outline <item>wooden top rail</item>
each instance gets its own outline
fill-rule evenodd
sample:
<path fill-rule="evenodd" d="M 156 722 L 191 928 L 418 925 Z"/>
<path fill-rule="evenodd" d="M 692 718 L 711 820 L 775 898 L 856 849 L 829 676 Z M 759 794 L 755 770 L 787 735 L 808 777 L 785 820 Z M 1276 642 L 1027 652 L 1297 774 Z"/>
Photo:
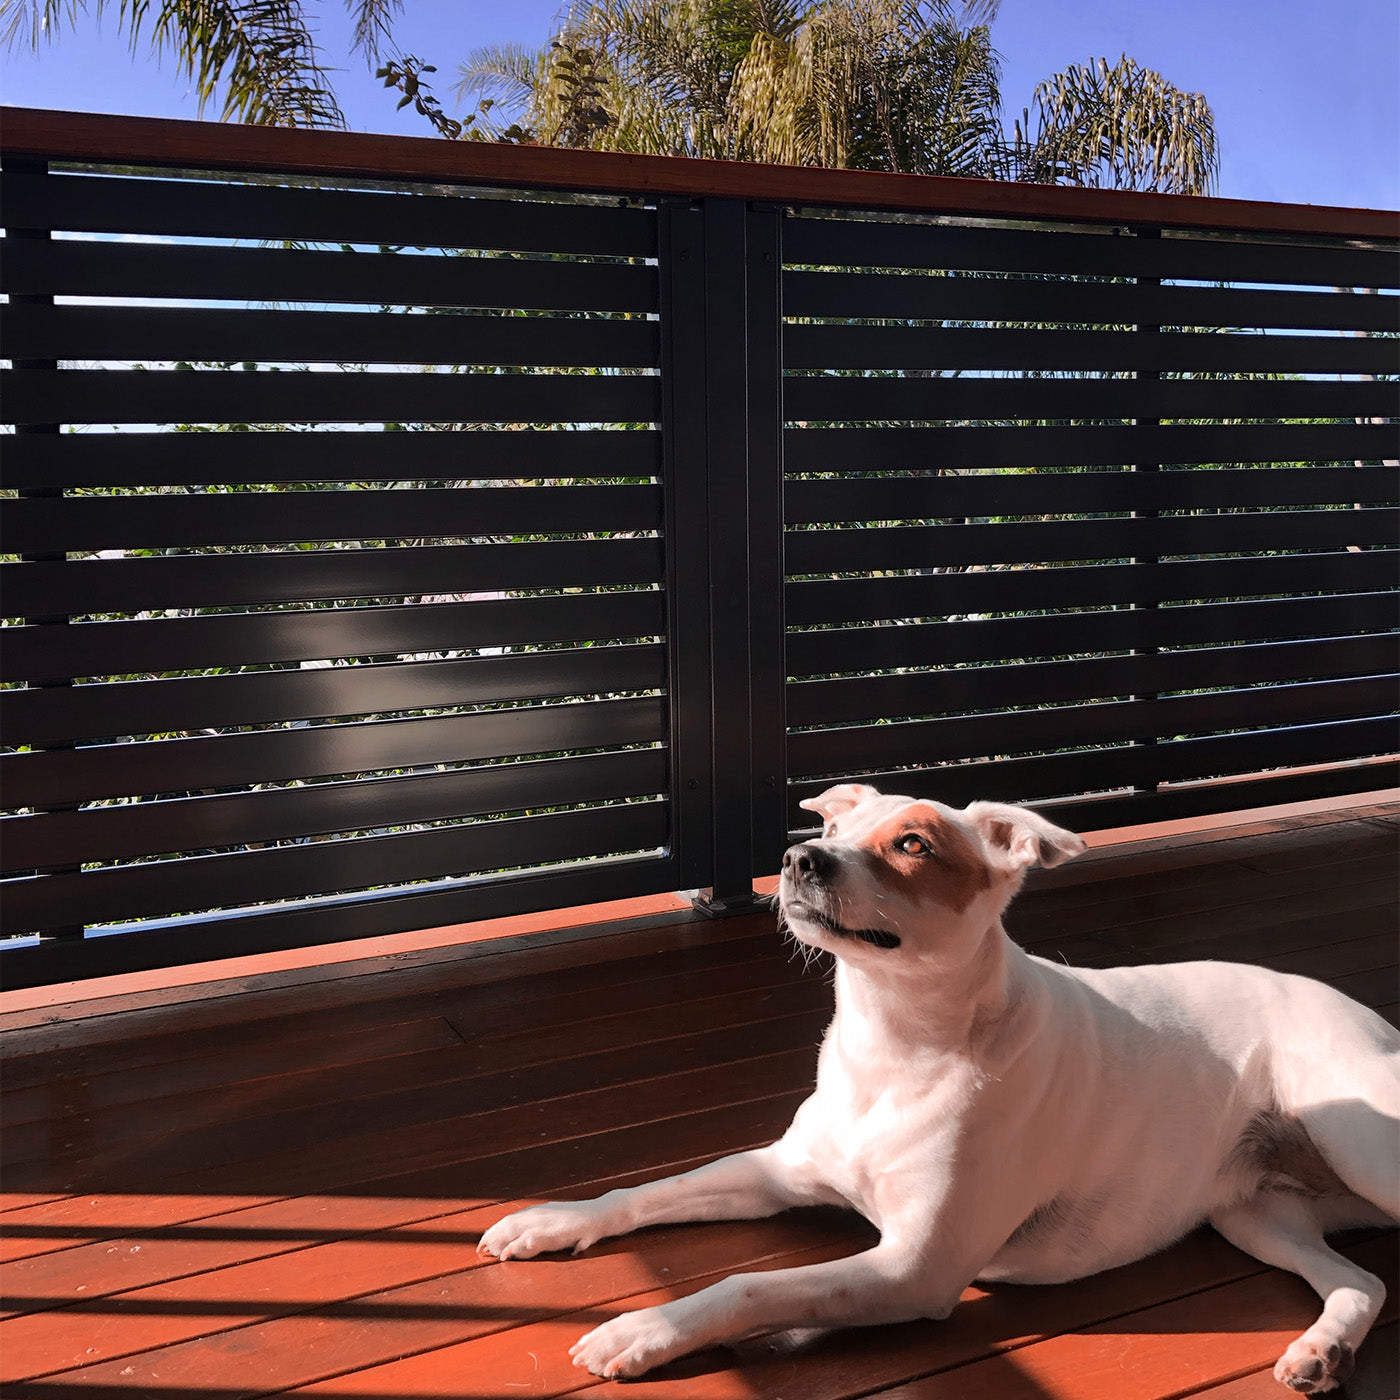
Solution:
<path fill-rule="evenodd" d="M 1131 226 L 1384 239 L 1400 236 L 1400 212 L 1064 187 L 1011 182 L 649 156 L 468 141 L 362 134 L 5 107 L 0 108 L 0 153 L 7 157 L 386 179 L 408 179 L 650 196 L 717 196 L 775 203 L 1025 219 L 1049 219 Z"/>

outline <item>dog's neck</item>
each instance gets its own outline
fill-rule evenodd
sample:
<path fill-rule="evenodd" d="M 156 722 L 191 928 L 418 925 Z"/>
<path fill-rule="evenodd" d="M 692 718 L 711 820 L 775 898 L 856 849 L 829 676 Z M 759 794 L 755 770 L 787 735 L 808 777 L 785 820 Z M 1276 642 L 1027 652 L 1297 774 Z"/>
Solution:
<path fill-rule="evenodd" d="M 829 1034 L 840 1054 L 862 1059 L 975 1053 L 1017 998 L 1023 954 L 1009 939 L 998 918 L 965 960 L 923 965 L 913 973 L 887 974 L 877 967 L 868 970 L 838 957 L 835 980 L 836 1014 Z"/>

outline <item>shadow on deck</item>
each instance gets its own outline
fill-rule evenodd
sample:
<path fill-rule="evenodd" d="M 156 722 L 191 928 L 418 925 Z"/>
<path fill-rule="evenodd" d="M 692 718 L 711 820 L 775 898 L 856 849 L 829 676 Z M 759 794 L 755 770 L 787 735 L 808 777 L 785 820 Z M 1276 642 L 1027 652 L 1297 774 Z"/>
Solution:
<path fill-rule="evenodd" d="M 669 914 L 553 937 L 462 945 L 186 989 L 12 1010 L 6 1017 L 3 1384 L 11 1400 L 295 1395 L 501 1399 L 582 1391 L 603 1397 L 764 1400 L 1155 1400 L 1191 1394 L 1234 1400 L 1284 1396 L 1269 1374 L 1277 1354 L 1318 1312 L 1310 1289 L 1201 1232 L 1149 1261 L 1063 1287 L 972 1289 L 950 1321 L 843 1332 L 781 1354 L 756 1349 L 705 1353 L 626 1386 L 598 1383 L 568 1365 L 567 1346 L 598 1319 L 693 1289 L 737 1269 L 775 1267 L 852 1252 L 870 1238 L 863 1224 L 833 1211 L 795 1212 L 772 1221 L 669 1227 L 601 1245 L 579 1258 L 488 1265 L 473 1255 L 479 1232 L 522 1198 L 591 1194 L 774 1138 L 807 1089 L 831 998 L 827 979 L 790 956 L 767 915 L 711 922 Z M 1038 953 L 1083 964 L 1231 957 L 1322 978 L 1396 1021 L 1396 854 L 1400 804 L 1388 803 L 1105 847 L 1037 880 L 1012 912 L 1011 932 Z M 1355 1400 L 1392 1400 L 1397 1392 L 1396 1236 L 1352 1236 L 1346 1252 L 1389 1279 L 1391 1297 L 1347 1393 Z"/>

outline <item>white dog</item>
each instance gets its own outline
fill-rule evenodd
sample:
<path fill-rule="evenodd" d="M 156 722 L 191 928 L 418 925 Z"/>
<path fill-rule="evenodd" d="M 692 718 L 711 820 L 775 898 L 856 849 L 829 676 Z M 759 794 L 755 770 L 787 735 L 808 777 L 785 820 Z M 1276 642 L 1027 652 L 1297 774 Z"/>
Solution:
<path fill-rule="evenodd" d="M 872 1324 L 946 1316 L 973 1280 L 1055 1283 L 1125 1264 L 1164 1247 L 1204 1221 L 1260 1261 L 1299 1273 L 1325 1300 L 1320 1317 L 1284 1351 L 1274 1375 L 1297 1392 L 1329 1391 L 1346 1375 L 1385 1298 L 1382 1283 L 1324 1244 L 1324 1231 L 1400 1218 L 1400 1037 L 1380 1017 L 1320 982 L 1243 965 L 1207 962 L 1094 970 L 1033 958 L 1008 939 L 1000 916 L 1032 863 L 1053 866 L 1084 849 L 1082 839 L 1019 807 L 977 802 L 964 811 L 844 784 L 802 805 L 822 815 L 824 834 L 786 852 L 779 896 L 783 919 L 801 942 L 836 954 L 836 1012 L 821 1050 L 816 1088 L 779 1142 L 664 1180 L 583 1202 L 545 1204 L 504 1218 L 484 1234 L 480 1250 L 505 1260 L 574 1248 L 655 1223 L 765 1217 L 799 1204 L 833 1203 L 856 1208 L 881 1232 L 877 1245 L 849 1258 L 783 1270 L 736 1275 L 685 1298 L 613 1318 L 572 1347 L 575 1363 L 601 1376 L 632 1376 L 699 1347 L 790 1327 Z"/>

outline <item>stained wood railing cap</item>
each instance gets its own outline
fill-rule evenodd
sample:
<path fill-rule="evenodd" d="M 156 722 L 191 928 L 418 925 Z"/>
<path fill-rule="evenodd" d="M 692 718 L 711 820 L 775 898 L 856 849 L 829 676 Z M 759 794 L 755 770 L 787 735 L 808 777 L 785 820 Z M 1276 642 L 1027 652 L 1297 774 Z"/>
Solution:
<path fill-rule="evenodd" d="M 1011 182 L 640 155 L 433 138 L 376 135 L 10 107 L 0 108 L 0 155 L 65 161 L 230 169 L 382 179 L 407 179 L 645 196 L 715 196 L 771 203 L 1120 225 L 1387 240 L 1400 236 L 1400 212 L 1079 188 Z"/>

